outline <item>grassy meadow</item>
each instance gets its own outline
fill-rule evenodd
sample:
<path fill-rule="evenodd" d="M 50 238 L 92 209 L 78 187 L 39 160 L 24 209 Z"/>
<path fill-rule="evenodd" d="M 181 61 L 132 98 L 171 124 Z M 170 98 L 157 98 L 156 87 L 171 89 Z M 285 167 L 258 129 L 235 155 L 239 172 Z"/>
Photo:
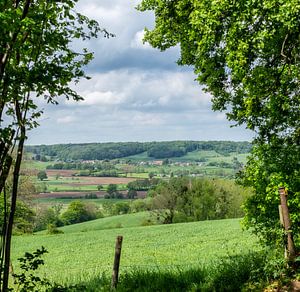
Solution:
<path fill-rule="evenodd" d="M 44 257 L 45 265 L 39 268 L 38 275 L 45 277 L 51 281 L 65 285 L 84 284 L 86 288 L 73 291 L 109 291 L 110 281 L 114 256 L 115 240 L 118 235 L 123 235 L 123 242 L 120 271 L 120 285 L 117 291 L 240 291 L 235 288 L 240 287 L 249 280 L 251 269 L 262 262 L 259 257 L 261 249 L 255 237 L 241 228 L 240 219 L 231 219 L 164 225 L 154 224 L 149 211 L 108 217 L 58 228 L 63 233 L 50 235 L 44 230 L 31 235 L 13 236 L 12 261 L 15 272 L 19 270 L 18 258 L 26 252 L 33 252 L 43 246 L 49 251 Z M 62 205 L 62 211 L 66 210 L 69 204 L 74 200 L 73 196 L 86 203 L 95 203 L 103 213 L 104 207 L 121 201 L 117 199 L 85 198 L 85 195 L 97 193 L 101 185 L 101 197 L 109 184 L 116 184 L 119 191 L 126 190 L 128 182 L 144 178 L 148 178 L 150 174 L 167 180 L 171 175 L 178 176 L 184 175 L 232 178 L 235 171 L 230 165 L 222 167 L 220 163 L 233 165 L 234 159 L 244 164 L 247 155 L 234 153 L 222 155 L 214 151 L 192 151 L 181 157 L 174 158 L 168 165 L 157 165 L 144 153 L 124 158 L 118 162 L 110 162 L 119 175 L 117 177 L 77 176 L 76 170 L 46 170 L 51 162 L 25 161 L 23 167 L 33 179 L 41 194 L 34 198 L 35 208 L 48 208 L 55 205 Z M 36 173 L 45 169 L 49 177 L 43 181 L 37 180 Z M 219 290 L 214 288 L 225 281 L 226 283 Z M 127 203 L 131 200 L 120 200 Z"/>
<path fill-rule="evenodd" d="M 124 236 L 123 243 L 120 274 L 136 270 L 157 270 L 161 271 L 181 269 L 188 269 L 201 266 L 208 266 L 213 262 L 223 257 L 240 255 L 258 249 L 255 238 L 241 229 L 239 220 L 233 219 L 176 224 L 171 225 L 139 226 L 143 217 L 147 214 L 141 213 L 100 219 L 84 223 L 63 227 L 64 234 L 48 235 L 41 233 L 25 236 L 16 236 L 13 240 L 13 264 L 16 271 L 18 269 L 17 258 L 23 255 L 25 251 L 33 251 L 43 246 L 50 252 L 45 257 L 45 265 L 41 268 L 39 273 L 54 281 L 62 283 L 77 283 L 103 273 L 109 276 L 112 268 L 116 235 Z M 121 222 L 118 229 L 114 227 Z"/>

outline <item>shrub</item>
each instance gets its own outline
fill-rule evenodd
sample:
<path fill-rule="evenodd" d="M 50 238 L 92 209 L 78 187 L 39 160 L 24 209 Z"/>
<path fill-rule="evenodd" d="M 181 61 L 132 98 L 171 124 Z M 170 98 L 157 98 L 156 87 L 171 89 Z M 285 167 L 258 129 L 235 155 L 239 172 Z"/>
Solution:
<path fill-rule="evenodd" d="M 83 222 L 95 219 L 97 218 L 96 208 L 90 204 L 86 204 L 80 201 L 72 201 L 69 206 L 67 210 L 63 213 L 61 217 L 63 222 L 67 225 L 72 224 Z"/>
<path fill-rule="evenodd" d="M 62 234 L 65 233 L 61 230 L 57 229 L 57 226 L 53 224 L 48 224 L 47 227 L 47 234 Z"/>

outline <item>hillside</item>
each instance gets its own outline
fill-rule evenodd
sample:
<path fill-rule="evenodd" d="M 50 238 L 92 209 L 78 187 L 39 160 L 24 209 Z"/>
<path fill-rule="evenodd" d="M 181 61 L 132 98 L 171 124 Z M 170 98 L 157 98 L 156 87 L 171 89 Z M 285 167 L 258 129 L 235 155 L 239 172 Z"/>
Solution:
<path fill-rule="evenodd" d="M 68 227 L 64 227 L 65 234 L 51 235 L 36 234 L 32 236 L 22 236 L 14 237 L 13 244 L 13 265 L 17 271 L 16 259 L 27 251 L 33 251 L 43 246 L 50 252 L 45 257 L 45 265 L 40 269 L 40 274 L 46 273 L 48 278 L 61 282 L 78 283 L 83 278 L 87 279 L 93 276 L 100 275 L 104 272 L 110 276 L 113 260 L 115 240 L 117 235 L 124 235 L 121 264 L 121 273 L 137 268 L 142 269 L 157 269 L 164 270 L 197 266 L 204 264 L 209 264 L 223 256 L 244 254 L 257 249 L 255 244 L 256 239 L 247 232 L 242 231 L 238 219 L 233 219 L 176 224 L 140 227 L 117 228 L 97 230 L 97 224 L 102 225 L 106 218 L 82 224 L 75 225 Z M 136 215 L 125 215 L 130 217 Z M 117 219 L 112 217 L 112 221 Z"/>
<path fill-rule="evenodd" d="M 251 144 L 247 142 L 217 141 L 168 141 L 166 142 L 146 142 L 142 143 L 138 142 L 101 143 L 71 144 L 44 145 L 30 146 L 26 146 L 25 150 L 28 152 L 33 153 L 38 160 L 42 159 L 46 157 L 63 161 L 78 160 L 100 160 L 125 158 L 129 156 L 140 155 L 144 158 L 161 159 L 181 157 L 191 152 L 199 150 L 206 151 L 214 151 L 223 155 L 227 155 L 234 152 L 238 154 L 248 153 L 251 148 Z"/>

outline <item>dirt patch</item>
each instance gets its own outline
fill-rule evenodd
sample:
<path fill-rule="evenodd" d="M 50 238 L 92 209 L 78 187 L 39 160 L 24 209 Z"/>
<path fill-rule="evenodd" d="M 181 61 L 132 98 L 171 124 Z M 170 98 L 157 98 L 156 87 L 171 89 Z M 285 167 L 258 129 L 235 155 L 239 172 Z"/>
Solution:
<path fill-rule="evenodd" d="M 46 172 L 48 177 L 56 177 L 56 176 L 68 178 L 74 178 L 74 182 L 70 181 L 69 185 L 75 186 L 84 185 L 92 185 L 105 184 L 103 185 L 110 184 L 126 184 L 128 183 L 136 180 L 136 178 L 116 177 L 100 177 L 78 176 L 73 176 L 76 174 L 76 170 L 47 170 Z"/>
<path fill-rule="evenodd" d="M 73 183 L 73 181 L 68 182 L 67 184 L 71 186 L 75 186 L 94 185 L 99 185 L 118 184 L 127 184 L 130 182 L 135 181 L 135 179 L 131 178 L 127 178 L 109 177 L 76 177 L 76 179 L 75 178 Z M 77 182 L 76 180 L 77 178 L 78 180 Z"/>
<path fill-rule="evenodd" d="M 55 192 L 43 193 L 39 193 L 36 198 L 75 198 L 73 199 L 85 197 L 85 195 L 92 194 L 90 193 L 96 194 L 98 198 L 104 198 L 105 194 L 108 194 L 104 191 L 92 191 L 94 192 L 88 191 L 82 191 L 78 192 L 72 191 L 74 192 Z M 141 199 L 146 197 L 147 193 L 148 192 L 142 191 L 138 191 L 137 194 L 137 198 L 139 198 Z M 127 195 L 127 191 L 120 191 L 121 194 Z"/>
<path fill-rule="evenodd" d="M 46 170 L 47 176 L 54 176 L 54 177 L 58 175 L 62 177 L 71 177 L 78 171 L 74 170 Z"/>

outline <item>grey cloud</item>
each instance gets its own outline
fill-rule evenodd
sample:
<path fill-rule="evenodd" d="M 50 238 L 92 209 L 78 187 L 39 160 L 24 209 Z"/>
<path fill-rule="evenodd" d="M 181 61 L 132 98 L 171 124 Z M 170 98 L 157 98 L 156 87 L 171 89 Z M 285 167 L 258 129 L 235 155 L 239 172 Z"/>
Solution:
<path fill-rule="evenodd" d="M 104 39 L 101 37 L 95 40 L 82 44 L 76 44 L 76 46 L 85 46 L 95 53 L 95 59 L 87 69 L 91 72 L 103 72 L 125 68 L 141 68 L 148 69 L 161 68 L 165 70 L 173 70 L 177 68 L 176 61 L 179 56 L 179 52 L 178 48 L 174 48 L 162 53 L 154 49 L 146 50 L 142 48 L 142 44 L 134 47 L 132 44 L 137 41 L 136 35 L 145 29 L 145 27 L 153 27 L 154 19 L 152 13 L 142 13 L 135 10 L 135 7 L 138 1 L 132 1 L 116 0 L 108 2 L 106 1 L 99 3 L 99 1 L 87 0 L 79 2 L 78 9 L 90 17 L 95 19 L 104 27 L 109 31 L 115 34 L 116 38 Z"/>

